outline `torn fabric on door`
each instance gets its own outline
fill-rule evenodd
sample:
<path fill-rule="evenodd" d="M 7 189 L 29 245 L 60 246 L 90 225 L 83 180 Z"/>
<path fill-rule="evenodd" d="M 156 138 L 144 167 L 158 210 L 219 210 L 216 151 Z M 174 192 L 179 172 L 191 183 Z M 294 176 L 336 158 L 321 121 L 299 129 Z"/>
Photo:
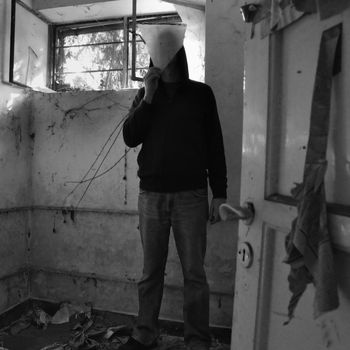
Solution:
<path fill-rule="evenodd" d="M 287 255 L 285 262 L 291 265 L 291 270 L 288 278 L 290 290 L 293 294 L 288 307 L 288 324 L 293 317 L 296 306 L 307 286 L 311 282 L 315 285 L 314 314 L 315 318 L 326 312 L 336 309 L 339 304 L 336 279 L 335 275 L 331 242 L 327 222 L 327 208 L 325 194 L 324 178 L 327 167 L 326 155 L 329 126 L 332 78 L 336 59 L 337 47 L 341 33 L 341 26 L 339 25 L 323 32 L 319 52 L 314 90 L 313 95 L 311 113 L 309 138 L 304 169 L 303 183 L 296 186 L 292 191 L 292 195 L 298 202 L 298 216 L 293 222 L 291 231 L 287 237 L 286 244 Z"/>

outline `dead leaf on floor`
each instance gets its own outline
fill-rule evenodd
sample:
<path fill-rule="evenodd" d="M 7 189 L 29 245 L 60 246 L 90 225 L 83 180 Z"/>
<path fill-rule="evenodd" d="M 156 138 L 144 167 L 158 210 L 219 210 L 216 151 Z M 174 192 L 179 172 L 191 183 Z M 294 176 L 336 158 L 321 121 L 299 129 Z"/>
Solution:
<path fill-rule="evenodd" d="M 45 347 L 40 349 L 41 350 L 66 350 L 66 349 L 68 350 L 65 344 L 54 343 L 54 344 L 46 346 Z"/>

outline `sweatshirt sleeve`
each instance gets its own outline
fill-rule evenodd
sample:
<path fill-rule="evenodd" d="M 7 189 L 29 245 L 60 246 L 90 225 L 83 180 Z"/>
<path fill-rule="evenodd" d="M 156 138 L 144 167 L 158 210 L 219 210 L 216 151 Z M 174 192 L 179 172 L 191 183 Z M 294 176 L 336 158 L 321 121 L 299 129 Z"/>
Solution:
<path fill-rule="evenodd" d="M 135 147 L 142 143 L 144 139 L 145 134 L 147 133 L 151 123 L 152 113 L 152 105 L 147 103 L 143 100 L 144 94 L 144 88 L 140 88 L 135 98 L 129 111 L 128 117 L 125 121 L 123 125 L 123 136 L 125 144 L 129 147 Z"/>
<path fill-rule="evenodd" d="M 227 198 L 227 173 L 225 156 L 222 132 L 219 118 L 217 108 L 215 97 L 211 88 L 209 86 L 207 100 L 208 104 L 207 115 L 207 153 L 209 184 L 211 188 L 214 198 Z"/>

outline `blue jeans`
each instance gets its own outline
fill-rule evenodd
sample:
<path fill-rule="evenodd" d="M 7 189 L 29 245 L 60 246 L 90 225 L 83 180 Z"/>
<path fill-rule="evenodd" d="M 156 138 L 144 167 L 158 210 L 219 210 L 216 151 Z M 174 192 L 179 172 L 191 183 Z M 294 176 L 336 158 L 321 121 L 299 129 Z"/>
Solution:
<path fill-rule="evenodd" d="M 164 284 L 164 275 L 167 258 L 170 229 L 172 227 L 177 250 L 181 262 L 184 279 L 184 304 L 183 308 L 184 328 L 184 339 L 186 344 L 198 343 L 203 344 L 205 349 L 210 343 L 209 320 L 209 289 L 204 268 L 204 261 L 206 249 L 206 241 L 208 213 L 208 200 L 207 189 L 196 190 L 171 193 L 157 193 L 140 190 L 139 201 L 140 231 L 144 254 L 143 275 L 138 285 L 139 299 L 139 314 L 137 324 L 134 330 L 133 337 L 143 344 L 148 345 L 155 341 L 158 335 L 158 318 L 160 310 Z"/>

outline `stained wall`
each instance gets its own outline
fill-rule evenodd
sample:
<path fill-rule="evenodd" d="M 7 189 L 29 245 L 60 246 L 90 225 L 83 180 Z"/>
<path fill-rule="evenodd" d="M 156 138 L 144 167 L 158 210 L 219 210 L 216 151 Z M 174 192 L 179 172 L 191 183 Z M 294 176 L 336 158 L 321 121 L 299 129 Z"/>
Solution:
<path fill-rule="evenodd" d="M 8 21 L 9 15 L 9 1 L 0 1 L 0 73 L 1 77 L 0 90 L 0 213 L 0 313 L 25 300 L 29 294 L 28 274 L 26 268 L 27 260 L 29 256 L 27 238 L 31 235 L 27 207 L 30 203 L 30 138 L 28 133 L 31 118 L 29 97 L 28 92 L 3 82 L 8 78 L 7 62 L 8 58 L 6 54 L 9 43 L 8 38 L 9 25 Z"/>
<path fill-rule="evenodd" d="M 33 297 L 52 301 L 69 300 L 92 303 L 97 308 L 132 314 L 137 314 L 137 283 L 142 273 L 142 252 L 138 226 L 137 201 L 138 191 L 137 165 L 136 160 L 138 149 L 126 149 L 120 132 L 121 124 L 136 91 L 126 90 L 117 92 L 81 92 L 52 94 L 34 93 L 32 100 L 32 112 L 35 117 L 31 130 L 35 135 L 33 151 L 32 172 L 33 199 L 30 268 L 32 276 L 31 289 Z M 228 241 L 222 232 L 216 232 L 216 239 L 211 242 L 208 248 L 207 271 L 212 288 L 211 309 L 212 324 L 226 326 L 231 319 L 232 277 L 231 257 L 224 256 Z M 161 317 L 167 319 L 182 320 L 182 290 L 183 280 L 181 267 L 172 238 L 166 273 L 166 285 Z M 94 180 L 77 184 L 72 182 L 82 180 L 88 171 L 85 181 L 108 170 L 106 174 Z M 124 156 L 121 161 L 115 165 Z"/>
<path fill-rule="evenodd" d="M 128 90 L 117 92 L 74 92 L 49 94 L 34 92 L 28 95 L 25 90 L 1 84 L 1 151 L 6 162 L 6 170 L 0 179 L 1 197 L 1 248 L 6 259 L 0 280 L 1 300 L 8 300 L 0 307 L 1 311 L 28 297 L 37 298 L 58 302 L 64 300 L 92 302 L 95 308 L 133 314 L 137 314 L 137 281 L 140 277 L 142 268 L 142 253 L 138 227 L 137 204 L 138 183 L 136 158 L 138 150 L 127 150 L 116 127 L 123 119 L 136 91 Z M 227 1 L 207 3 L 205 36 L 206 58 L 205 80 L 212 86 L 217 100 L 224 136 L 229 180 L 228 201 L 236 204 L 239 191 L 240 167 L 240 136 L 242 65 L 240 53 L 241 31 L 233 25 L 238 8 Z M 208 226 L 208 242 L 206 269 L 211 291 L 211 324 L 226 327 L 231 326 L 235 264 L 236 227 L 231 222 Z M 182 320 L 183 285 L 181 268 L 173 240 L 171 239 L 161 317 L 174 320 Z M 106 171 L 106 173 L 90 182 L 90 178 Z M 99 165 L 110 146 L 110 151 L 100 167 Z M 1 2 L 2 17 L 7 15 Z M 17 101 L 10 110 L 11 100 Z M 204 31 L 200 36 L 204 41 Z"/>

